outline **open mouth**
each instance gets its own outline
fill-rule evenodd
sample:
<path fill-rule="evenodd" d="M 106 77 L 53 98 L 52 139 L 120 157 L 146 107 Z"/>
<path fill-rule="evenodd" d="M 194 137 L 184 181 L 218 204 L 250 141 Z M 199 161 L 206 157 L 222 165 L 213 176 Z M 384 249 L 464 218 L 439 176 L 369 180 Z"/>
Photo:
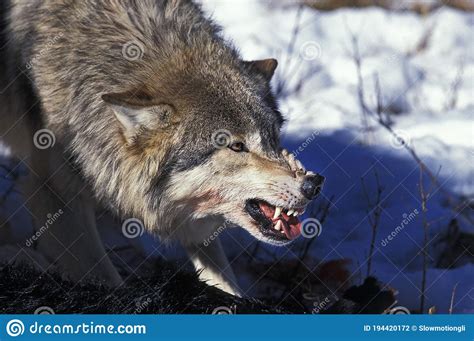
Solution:
<path fill-rule="evenodd" d="M 247 202 L 245 207 L 250 216 L 259 223 L 261 233 L 265 236 L 274 240 L 283 242 L 292 240 L 298 237 L 301 232 L 301 223 L 298 216 L 304 212 L 304 208 L 288 208 L 276 207 L 261 199 L 250 199 Z"/>

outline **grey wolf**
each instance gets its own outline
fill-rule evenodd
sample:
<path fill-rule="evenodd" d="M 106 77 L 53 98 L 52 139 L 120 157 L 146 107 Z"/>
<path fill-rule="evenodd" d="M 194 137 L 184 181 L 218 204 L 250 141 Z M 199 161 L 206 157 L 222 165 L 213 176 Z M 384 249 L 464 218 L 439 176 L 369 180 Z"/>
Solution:
<path fill-rule="evenodd" d="M 78 281 L 89 276 L 99 277 L 111 285 L 120 285 L 122 280 L 106 254 L 97 231 L 95 212 L 98 207 L 105 207 L 123 219 L 132 218 L 140 220 L 148 230 L 165 240 L 178 239 L 186 249 L 202 278 L 226 291 L 237 295 L 241 293 L 218 239 L 203 247 L 203 242 L 223 224 L 242 227 L 260 240 L 279 245 L 287 243 L 299 235 L 301 224 L 298 217 L 321 189 L 323 176 L 307 171 L 299 161 L 280 147 L 279 132 L 284 121 L 271 90 L 270 81 L 277 65 L 276 60 L 243 61 L 234 47 L 224 40 L 218 27 L 204 15 L 198 5 L 185 0 L 125 0 L 83 1 L 9 0 L 3 3 L 5 20 L 2 54 L 1 130 L 3 138 L 30 169 L 30 175 L 24 186 L 28 207 L 39 227 L 46 216 L 61 209 L 64 213 L 35 240 L 35 247 L 51 261 Z"/>

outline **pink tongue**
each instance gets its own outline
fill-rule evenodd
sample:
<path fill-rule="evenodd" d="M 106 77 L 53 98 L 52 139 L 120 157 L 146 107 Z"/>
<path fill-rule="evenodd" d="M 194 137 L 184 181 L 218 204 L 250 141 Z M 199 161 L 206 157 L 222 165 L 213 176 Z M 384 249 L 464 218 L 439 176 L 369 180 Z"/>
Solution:
<path fill-rule="evenodd" d="M 288 239 L 292 240 L 298 237 L 301 233 L 301 223 L 297 217 L 289 216 L 286 213 L 282 212 L 279 218 L 274 219 L 272 218 L 274 214 L 275 210 L 274 208 L 267 205 L 263 203 L 260 203 L 260 208 L 267 217 L 272 220 L 274 225 L 279 219 L 283 223 L 281 224 L 283 231 Z"/>
<path fill-rule="evenodd" d="M 291 218 L 288 220 L 286 220 L 287 216 L 284 214 L 284 219 L 280 219 L 282 222 L 283 231 L 288 239 L 292 240 L 298 237 L 301 233 L 301 223 L 297 218 L 293 219 Z"/>

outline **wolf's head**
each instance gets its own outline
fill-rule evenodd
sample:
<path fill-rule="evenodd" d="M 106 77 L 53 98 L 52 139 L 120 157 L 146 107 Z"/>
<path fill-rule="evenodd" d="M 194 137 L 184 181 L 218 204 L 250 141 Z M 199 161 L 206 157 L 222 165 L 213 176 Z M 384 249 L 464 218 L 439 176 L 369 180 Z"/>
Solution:
<path fill-rule="evenodd" d="M 193 63 L 188 63 L 187 72 L 168 79 L 168 83 L 154 90 L 137 90 L 132 93 L 110 94 L 102 98 L 112 106 L 123 129 L 124 141 L 131 153 L 139 154 L 140 167 L 148 167 L 152 164 L 158 164 L 157 169 L 138 172 L 146 189 L 136 211 L 146 211 L 144 216 L 154 216 L 158 218 L 145 220 L 161 225 L 167 225 L 171 229 L 186 221 L 212 217 L 243 227 L 258 239 L 275 244 L 282 244 L 299 236 L 301 225 L 298 216 L 302 214 L 310 201 L 318 195 L 324 180 L 322 176 L 305 170 L 304 166 L 289 153 L 281 148 L 279 135 L 283 120 L 271 91 L 269 82 L 277 65 L 276 59 L 268 59 L 259 61 L 231 63 L 215 65 L 213 69 L 202 68 L 191 70 Z M 154 157 L 155 161 L 144 161 Z"/>

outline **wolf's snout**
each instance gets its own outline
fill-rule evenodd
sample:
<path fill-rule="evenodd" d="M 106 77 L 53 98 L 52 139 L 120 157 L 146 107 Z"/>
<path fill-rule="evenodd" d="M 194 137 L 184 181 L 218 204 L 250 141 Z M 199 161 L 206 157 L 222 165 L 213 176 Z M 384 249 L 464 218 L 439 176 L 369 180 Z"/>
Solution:
<path fill-rule="evenodd" d="M 318 174 L 310 174 L 312 175 L 308 175 L 304 178 L 303 183 L 301 187 L 301 190 L 303 194 L 306 198 L 310 200 L 314 198 L 319 194 L 325 179 L 324 177 Z"/>

